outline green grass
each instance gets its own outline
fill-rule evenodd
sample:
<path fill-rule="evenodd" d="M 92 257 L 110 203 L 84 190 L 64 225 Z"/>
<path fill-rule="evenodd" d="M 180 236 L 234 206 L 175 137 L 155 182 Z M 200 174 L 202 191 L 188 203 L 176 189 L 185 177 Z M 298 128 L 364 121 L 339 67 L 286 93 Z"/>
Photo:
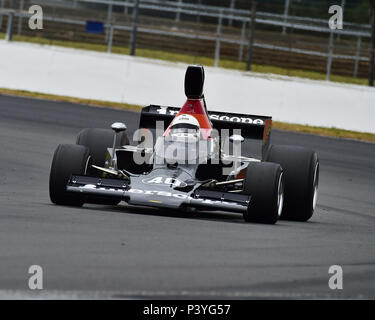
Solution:
<path fill-rule="evenodd" d="M 56 95 L 52 94 L 48 94 L 23 90 L 16 90 L 10 89 L 0 88 L 0 94 L 6 95 L 17 96 L 32 98 L 45 100 L 69 102 L 78 104 L 96 106 L 115 108 L 122 109 L 131 110 L 140 112 L 142 108 L 141 106 L 123 103 L 112 102 L 97 100 L 77 98 L 65 96 Z"/>
<path fill-rule="evenodd" d="M 287 131 L 299 132 L 304 133 L 331 137 L 358 140 L 371 142 L 375 142 L 375 134 L 370 133 L 353 131 L 341 129 L 333 127 L 329 128 L 323 127 L 295 124 L 273 121 L 273 128 L 276 129 Z"/>
<path fill-rule="evenodd" d="M 186 54 L 169 52 L 160 50 L 154 50 L 139 48 L 137 48 L 136 55 L 142 57 L 157 59 L 175 62 L 181 62 L 189 64 L 201 64 L 207 66 L 214 66 L 214 58 L 194 56 Z M 14 35 L 13 40 L 27 42 L 50 45 L 103 52 L 107 52 L 107 45 L 103 44 L 96 44 L 81 42 L 77 42 L 62 40 L 51 40 L 40 37 L 31 37 Z M 273 66 L 252 64 L 252 72 L 267 73 L 305 78 L 316 80 L 325 80 L 326 76 L 325 73 L 293 69 L 289 69 Z M 331 81 L 345 83 L 364 85 L 367 85 L 367 79 L 335 75 L 331 75 Z M 219 67 L 230 69 L 246 70 L 246 63 L 225 59 L 220 59 Z M 130 51 L 128 47 L 112 46 L 112 53 L 129 55 Z M 5 38 L 5 34 L 0 32 L 0 37 Z"/>
<path fill-rule="evenodd" d="M 358 132 L 334 128 L 317 127 L 311 126 L 279 122 L 273 121 L 273 128 L 281 130 L 297 132 L 333 137 L 375 142 L 375 134 L 370 133 Z M 57 101 L 62 101 L 80 104 L 98 106 L 116 108 L 130 110 L 139 112 L 142 107 L 137 105 L 133 105 L 124 103 L 118 103 L 106 101 L 84 99 L 48 94 L 18 90 L 4 89 L 0 88 L 0 94 L 18 96 Z"/>

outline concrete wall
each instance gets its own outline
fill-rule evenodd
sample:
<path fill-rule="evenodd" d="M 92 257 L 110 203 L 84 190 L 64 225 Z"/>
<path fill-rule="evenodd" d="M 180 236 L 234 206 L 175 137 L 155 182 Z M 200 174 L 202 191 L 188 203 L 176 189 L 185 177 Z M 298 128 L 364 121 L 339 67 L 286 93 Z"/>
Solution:
<path fill-rule="evenodd" d="M 185 101 L 183 83 L 186 65 L 134 57 L 49 46 L 21 43 L 8 43 L 0 40 L 0 87 L 33 91 L 83 98 L 121 102 L 143 105 L 154 104 L 181 106 Z M 272 75 L 266 75 L 214 68 L 206 68 L 205 94 L 209 110 L 272 115 L 274 120 L 319 126 L 333 127 L 375 133 L 375 89 L 363 86 L 338 84 L 322 81 L 316 81 Z"/>

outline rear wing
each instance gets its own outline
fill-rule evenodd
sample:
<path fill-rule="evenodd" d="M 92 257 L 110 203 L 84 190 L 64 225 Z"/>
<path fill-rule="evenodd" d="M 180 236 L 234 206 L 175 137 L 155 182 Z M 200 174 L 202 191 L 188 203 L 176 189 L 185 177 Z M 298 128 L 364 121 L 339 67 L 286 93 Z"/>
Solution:
<path fill-rule="evenodd" d="M 251 139 L 262 140 L 262 157 L 264 158 L 270 142 L 270 138 L 272 123 L 272 117 L 268 116 L 250 115 L 212 111 L 208 111 L 208 116 L 212 124 L 213 128 L 217 130 L 226 129 L 232 130 L 237 129 L 241 129 L 241 134 L 244 138 Z M 139 128 L 155 129 L 157 121 L 164 121 L 164 129 L 166 129 L 180 110 L 180 108 L 152 105 L 142 108 Z"/>

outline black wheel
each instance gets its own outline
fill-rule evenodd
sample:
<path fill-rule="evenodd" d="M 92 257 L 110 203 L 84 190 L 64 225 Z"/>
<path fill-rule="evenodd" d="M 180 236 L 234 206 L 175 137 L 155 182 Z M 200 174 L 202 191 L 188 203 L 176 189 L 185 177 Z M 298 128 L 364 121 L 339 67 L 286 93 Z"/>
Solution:
<path fill-rule="evenodd" d="M 272 224 L 276 223 L 281 213 L 283 205 L 283 172 L 281 166 L 273 163 L 251 162 L 248 166 L 245 177 L 243 193 L 251 195 L 248 211 L 243 216 L 245 221 Z"/>
<path fill-rule="evenodd" d="M 71 175 L 74 174 L 80 175 L 85 174 L 89 159 L 89 149 L 83 146 L 64 144 L 60 144 L 57 148 L 54 154 L 50 173 L 49 186 L 50 198 L 52 202 L 58 205 L 77 206 L 82 206 L 84 202 L 84 198 L 78 194 L 68 193 L 66 190 L 67 183 Z"/>
<path fill-rule="evenodd" d="M 85 146 L 90 149 L 91 159 L 91 163 L 100 167 L 104 167 L 105 160 L 107 148 L 112 148 L 113 144 L 114 134 L 113 130 L 109 129 L 87 128 L 80 131 L 77 137 L 76 144 Z M 117 133 L 116 147 L 130 144 L 128 138 L 125 132 Z"/>
<path fill-rule="evenodd" d="M 114 131 L 110 129 L 89 128 L 81 130 L 77 137 L 76 144 L 86 146 L 90 150 L 91 158 L 90 163 L 97 166 L 104 167 L 105 163 L 107 148 L 112 148 L 113 144 L 114 135 Z M 115 205 L 119 204 L 120 200 L 94 198 L 92 197 L 87 197 L 87 202 L 89 203 L 109 205 Z M 117 147 L 130 144 L 128 138 L 125 132 L 117 133 L 116 146 Z M 92 176 L 100 176 L 100 172 L 97 170 L 89 170 L 89 174 Z"/>
<path fill-rule="evenodd" d="M 285 177 L 285 192 L 284 207 L 280 219 L 298 221 L 308 221 L 312 216 L 316 206 L 319 177 L 319 161 L 316 152 L 302 147 L 290 146 L 277 146 L 271 145 L 266 156 L 266 161 L 280 164 L 283 169 Z"/>

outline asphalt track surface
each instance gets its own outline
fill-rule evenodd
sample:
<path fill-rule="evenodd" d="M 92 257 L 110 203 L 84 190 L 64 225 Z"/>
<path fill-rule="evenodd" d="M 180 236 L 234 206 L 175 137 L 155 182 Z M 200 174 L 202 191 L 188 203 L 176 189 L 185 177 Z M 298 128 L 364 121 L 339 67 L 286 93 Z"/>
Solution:
<path fill-rule="evenodd" d="M 60 207 L 50 203 L 48 191 L 48 179 L 53 152 L 59 143 L 74 143 L 77 133 L 84 127 L 109 127 L 112 122 L 121 120 L 127 123 L 130 132 L 137 128 L 139 113 L 18 97 L 0 96 L 0 298 L 238 298 L 375 298 L 375 148 L 374 144 L 277 131 L 273 132 L 272 143 L 301 145 L 317 150 L 321 163 L 320 187 L 317 209 L 312 219 L 306 223 L 280 221 L 275 225 L 246 224 L 238 214 L 201 212 L 195 215 L 133 207 L 123 204 L 117 207 L 110 206 L 86 205 L 82 208 Z M 28 267 L 35 264 L 42 266 L 44 274 L 43 290 L 36 292 L 28 289 Z M 340 265 L 343 269 L 343 290 L 330 290 L 328 286 L 328 270 L 331 265 Z"/>

